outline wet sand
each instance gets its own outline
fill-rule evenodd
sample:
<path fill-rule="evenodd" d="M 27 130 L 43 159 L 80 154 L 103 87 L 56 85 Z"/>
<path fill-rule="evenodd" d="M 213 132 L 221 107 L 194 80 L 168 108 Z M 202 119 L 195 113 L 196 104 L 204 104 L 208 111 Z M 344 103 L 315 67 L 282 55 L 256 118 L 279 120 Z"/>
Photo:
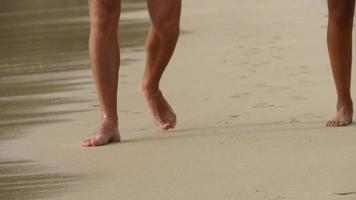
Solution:
<path fill-rule="evenodd" d="M 97 109 L 96 99 L 94 95 L 84 95 L 78 91 L 83 90 L 87 93 L 94 94 L 92 88 L 93 84 L 90 69 L 87 46 L 89 26 L 87 1 L 66 1 L 20 0 L 14 1 L 6 0 L 1 2 L 0 11 L 0 140 L 0 146 L 7 142 L 31 133 L 28 129 L 29 127 L 62 122 L 69 122 L 74 119 L 69 115 L 76 113 L 86 113 Z M 0 199 L 8 200 L 17 199 L 46 199 L 72 189 L 78 184 L 70 184 L 74 181 L 79 182 L 84 178 L 81 173 L 73 174 L 68 170 L 58 169 L 49 163 L 43 163 L 41 159 L 35 160 L 22 156 L 15 158 L 7 155 L 7 149 L 0 152 Z M 148 20 L 131 18 L 121 20 L 121 46 L 124 52 L 128 49 L 136 49 L 142 51 L 148 26 Z M 144 1 L 132 0 L 123 2 L 123 12 L 127 13 L 142 10 L 145 6 Z M 132 61 L 128 58 L 123 60 L 123 66 Z"/>
<path fill-rule="evenodd" d="M 13 200 L 24 199 L 29 200 L 42 199 L 46 199 L 64 192 L 67 192 L 78 186 L 76 185 L 84 178 L 77 174 L 76 175 L 67 173 L 56 172 L 52 169 L 50 169 L 45 165 L 26 160 L 17 160 L 15 161 L 0 161 L 0 191 L 1 199 L 8 200 Z"/>
<path fill-rule="evenodd" d="M 89 26 L 87 3 L 82 1 L 55 1 L 49 2 L 38 0 L 26 1 L 22 0 L 16 1 L 6 1 L 2 2 L 0 17 L 2 23 L 0 27 L 1 32 L 0 43 L 0 104 L 1 108 L 0 119 L 0 138 L 7 138 L 17 136 L 12 131 L 8 132 L 8 128 L 18 128 L 23 125 L 59 121 L 64 120 L 59 117 L 68 113 L 89 111 L 96 102 L 93 96 L 80 97 L 76 91 L 93 86 L 89 63 L 87 46 Z M 128 18 L 121 21 L 121 29 L 120 42 L 124 54 L 126 49 L 139 48 L 142 52 L 148 25 L 147 20 L 132 18 Z M 123 12 L 131 12 L 142 10 L 145 6 L 143 1 L 130 1 L 123 2 Z M 77 109 L 63 110 L 63 106 L 72 105 Z M 123 65 L 134 60 L 127 58 L 123 60 Z"/>
<path fill-rule="evenodd" d="M 291 0 L 260 1 L 254 0 L 227 0 L 223 2 L 210 0 L 194 0 L 184 2 L 182 28 L 189 33 L 182 36 L 173 60 L 166 73 L 162 85 L 164 93 L 177 111 L 179 123 L 176 130 L 168 133 L 157 131 L 153 125 L 144 102 L 137 89 L 144 65 L 144 52 L 138 48 L 128 49 L 123 57 L 131 60 L 121 69 L 119 103 L 120 109 L 120 129 L 124 142 L 91 149 L 81 148 L 79 144 L 81 139 L 90 135 L 99 118 L 97 105 L 90 102 L 86 108 L 95 109 L 84 112 L 77 112 L 66 115 L 71 121 L 61 123 L 36 125 L 26 128 L 27 135 L 16 140 L 4 141 L 0 148 L 10 158 L 25 157 L 31 160 L 41 160 L 74 174 L 85 174 L 86 179 L 75 190 L 50 198 L 55 199 L 199 199 L 298 200 L 302 199 L 319 200 L 355 199 L 356 185 L 355 156 L 356 150 L 356 126 L 333 129 L 324 127 L 324 121 L 334 114 L 335 94 L 327 55 L 325 37 L 327 14 L 325 1 Z M 56 97 L 68 94 L 90 100 L 95 99 L 94 85 L 90 84 L 86 87 L 76 86 L 76 90 L 50 95 Z M 85 103 L 69 103 L 58 110 L 80 110 Z M 142 19 L 148 18 L 145 11 L 136 11 L 123 16 L 127 18 L 136 17 Z M 71 76 L 84 75 L 72 71 Z"/>

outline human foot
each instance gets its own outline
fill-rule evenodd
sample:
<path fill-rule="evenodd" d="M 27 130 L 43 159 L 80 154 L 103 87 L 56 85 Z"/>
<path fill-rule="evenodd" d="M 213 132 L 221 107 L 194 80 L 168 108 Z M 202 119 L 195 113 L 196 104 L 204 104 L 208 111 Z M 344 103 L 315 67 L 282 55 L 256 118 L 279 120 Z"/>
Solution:
<path fill-rule="evenodd" d="M 352 123 L 353 113 L 353 104 L 351 103 L 352 104 L 342 105 L 338 106 L 336 116 L 331 120 L 327 121 L 326 125 L 327 127 L 331 127 L 346 126 L 351 124 Z"/>
<path fill-rule="evenodd" d="M 88 139 L 85 140 L 81 143 L 83 147 L 89 147 L 100 146 L 105 145 L 109 143 L 120 142 L 121 140 L 119 132 L 117 123 L 105 122 L 104 120 L 97 129 L 96 129 L 92 138 Z"/>
<path fill-rule="evenodd" d="M 176 115 L 171 107 L 163 96 L 160 90 L 151 91 L 141 86 L 141 90 L 145 97 L 148 103 L 148 106 L 152 115 L 153 119 L 155 123 L 160 129 L 165 130 L 174 129 L 176 125 Z"/>

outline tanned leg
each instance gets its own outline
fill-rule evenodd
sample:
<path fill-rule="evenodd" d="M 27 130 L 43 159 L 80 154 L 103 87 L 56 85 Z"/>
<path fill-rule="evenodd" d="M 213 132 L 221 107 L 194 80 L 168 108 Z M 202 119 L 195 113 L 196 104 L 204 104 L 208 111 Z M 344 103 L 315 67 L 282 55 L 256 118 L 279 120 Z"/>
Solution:
<path fill-rule="evenodd" d="M 352 123 L 353 109 L 353 104 L 351 96 L 351 76 L 352 54 L 352 37 L 353 23 L 355 4 L 355 0 L 328 0 L 329 13 L 328 30 L 328 47 L 330 60 L 331 64 L 336 87 L 338 100 L 337 101 L 337 113 L 335 117 L 327 122 L 326 127 L 346 126 Z"/>
<path fill-rule="evenodd" d="M 179 28 L 181 8 L 181 0 L 147 0 L 148 7 L 151 19 L 151 25 L 147 41 L 147 62 L 141 89 L 146 99 L 155 123 L 159 128 L 164 130 L 173 129 L 176 125 L 176 116 L 173 110 L 164 97 L 160 89 L 159 84 L 164 71 L 166 68 L 173 54 L 179 35 Z"/>
<path fill-rule="evenodd" d="M 91 63 L 96 85 L 97 94 L 101 110 L 101 121 L 92 138 L 83 141 L 81 145 L 87 147 L 104 145 L 111 142 L 116 142 L 120 141 L 120 137 L 118 127 L 117 102 L 118 74 L 120 61 L 120 57 L 117 37 L 118 23 L 120 12 L 120 0 L 89 0 L 90 22 L 91 29 L 90 32 L 89 47 Z"/>

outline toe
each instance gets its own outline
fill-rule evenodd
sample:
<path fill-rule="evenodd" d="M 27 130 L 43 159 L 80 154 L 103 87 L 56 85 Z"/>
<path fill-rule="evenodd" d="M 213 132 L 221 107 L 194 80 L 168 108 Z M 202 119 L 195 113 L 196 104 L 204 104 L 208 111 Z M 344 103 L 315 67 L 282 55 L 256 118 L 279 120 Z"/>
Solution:
<path fill-rule="evenodd" d="M 163 123 L 158 126 L 163 130 L 168 130 L 170 128 L 171 124 L 169 123 Z"/>
<path fill-rule="evenodd" d="M 85 139 L 87 140 L 83 140 L 81 143 L 82 147 L 90 147 L 91 145 L 91 139 Z"/>
<path fill-rule="evenodd" d="M 175 117 L 171 117 L 170 119 L 169 117 L 169 122 L 166 123 L 169 124 L 169 128 L 173 129 L 175 126 L 176 122 L 174 118 Z"/>
<path fill-rule="evenodd" d="M 90 142 L 91 144 L 91 146 L 99 146 L 99 144 L 98 140 L 93 138 Z"/>
<path fill-rule="evenodd" d="M 173 124 L 176 124 L 177 120 L 177 118 L 175 114 L 173 114 L 171 121 Z"/>
<path fill-rule="evenodd" d="M 332 120 L 331 122 L 330 120 L 326 122 L 326 126 L 329 127 L 331 127 Z"/>
<path fill-rule="evenodd" d="M 334 121 L 330 120 L 329 122 L 328 120 L 327 127 L 333 127 Z"/>
<path fill-rule="evenodd" d="M 343 122 L 341 121 L 337 121 L 336 126 L 342 126 Z"/>
<path fill-rule="evenodd" d="M 168 120 L 169 125 L 170 123 L 170 127 L 171 129 L 175 128 L 177 120 L 176 117 L 176 116 L 173 112 L 169 114 L 167 118 Z"/>
<path fill-rule="evenodd" d="M 177 123 L 176 119 L 174 119 L 171 123 L 171 128 L 174 129 L 175 128 Z"/>
<path fill-rule="evenodd" d="M 93 138 L 90 143 L 91 143 L 91 146 L 101 146 L 106 144 L 109 143 L 104 140 L 100 138 Z"/>
<path fill-rule="evenodd" d="M 333 121 L 331 126 L 334 127 L 338 126 L 338 124 L 339 122 L 335 120 L 336 121 Z"/>
<path fill-rule="evenodd" d="M 333 127 L 334 125 L 334 121 L 330 121 L 329 126 L 329 127 Z"/>

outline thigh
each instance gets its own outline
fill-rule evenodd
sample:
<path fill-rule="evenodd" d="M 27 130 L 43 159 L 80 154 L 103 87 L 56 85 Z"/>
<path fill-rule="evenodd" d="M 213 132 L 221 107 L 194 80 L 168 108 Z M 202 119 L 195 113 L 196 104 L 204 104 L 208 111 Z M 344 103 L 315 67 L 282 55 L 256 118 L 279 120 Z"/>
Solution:
<path fill-rule="evenodd" d="M 170 21 L 174 20 L 175 21 L 179 21 L 181 12 L 181 0 L 147 0 L 147 3 L 149 12 L 151 19 L 154 24 L 161 24 Z"/>

